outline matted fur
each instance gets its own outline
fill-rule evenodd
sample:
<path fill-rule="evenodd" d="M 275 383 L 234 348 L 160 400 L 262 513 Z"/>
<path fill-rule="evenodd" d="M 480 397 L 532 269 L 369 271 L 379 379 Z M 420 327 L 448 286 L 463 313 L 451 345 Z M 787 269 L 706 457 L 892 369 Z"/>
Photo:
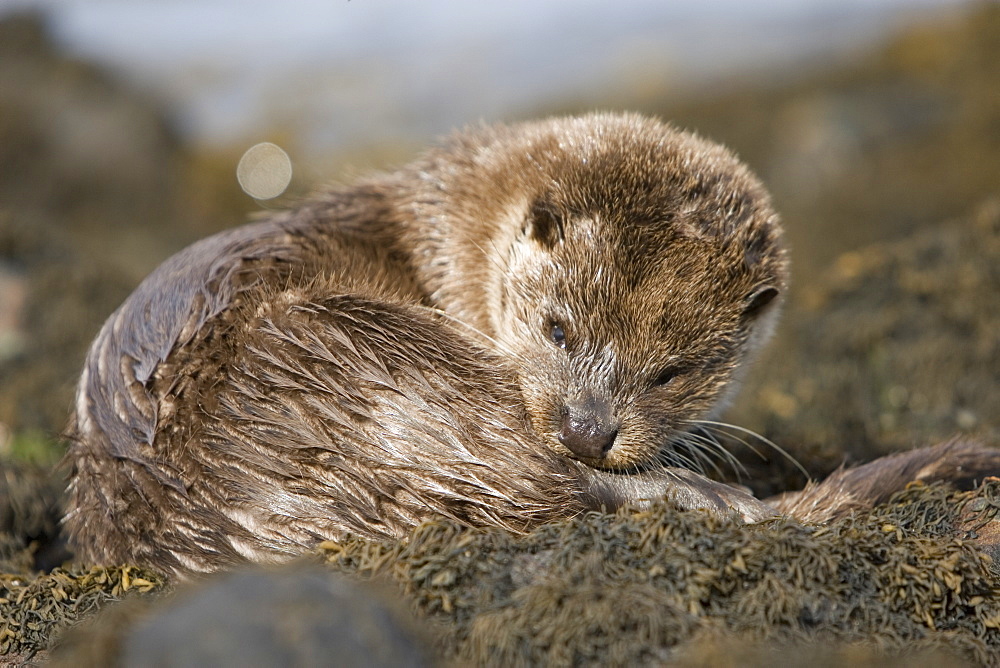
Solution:
<path fill-rule="evenodd" d="M 68 459 L 74 466 L 66 525 L 83 560 L 140 563 L 171 573 L 209 571 L 244 561 L 278 561 L 346 531 L 371 537 L 400 537 L 425 518 L 443 516 L 471 526 L 496 525 L 522 532 L 544 521 L 671 494 L 682 505 L 755 520 L 774 515 L 773 509 L 744 492 L 672 466 L 671 452 L 691 424 L 714 415 L 730 396 L 746 361 L 769 334 L 788 276 L 780 229 L 761 183 L 726 149 L 651 119 L 635 115 L 597 114 L 510 126 L 483 126 L 458 133 L 405 168 L 326 192 L 290 210 L 198 242 L 161 265 L 110 317 L 90 350 L 78 388 Z"/>

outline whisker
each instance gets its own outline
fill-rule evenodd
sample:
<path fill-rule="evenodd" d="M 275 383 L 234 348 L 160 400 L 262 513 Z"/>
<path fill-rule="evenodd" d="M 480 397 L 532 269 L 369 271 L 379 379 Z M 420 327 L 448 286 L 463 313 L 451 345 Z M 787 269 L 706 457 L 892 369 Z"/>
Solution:
<path fill-rule="evenodd" d="M 675 449 L 665 450 L 660 452 L 658 458 L 661 463 L 668 466 L 675 466 L 690 469 L 702 474 L 705 474 L 705 462 L 700 458 L 697 460 Z M 710 463 L 710 460 L 706 460 Z"/>
<path fill-rule="evenodd" d="M 495 244 L 495 241 L 491 239 L 489 244 L 493 246 L 493 250 L 496 251 L 495 256 L 486 252 L 484 248 L 477 243 L 473 242 L 473 244 L 483 255 L 486 258 L 499 269 L 503 273 L 500 275 L 507 275 L 509 267 L 501 264 L 496 260 L 496 256 L 501 256 L 498 249 Z"/>
<path fill-rule="evenodd" d="M 717 475 L 722 475 L 722 472 L 711 456 L 706 452 L 700 443 L 690 441 L 686 438 L 682 437 L 675 440 L 673 444 L 674 448 L 673 453 L 677 456 L 683 457 L 685 461 L 692 462 L 696 462 L 697 468 L 699 473 L 705 473 L 706 467 L 711 467 L 712 471 Z M 681 455 L 682 454 L 675 449 L 679 446 L 684 449 L 685 454 Z"/>
<path fill-rule="evenodd" d="M 714 434 L 721 434 L 729 439 L 734 440 L 744 446 L 760 458 L 767 459 L 753 444 L 744 438 L 738 435 L 729 433 L 722 430 L 717 427 L 707 424 L 697 423 L 693 423 L 695 428 L 707 435 L 711 434 L 713 439 L 718 443 L 720 447 L 725 447 L 722 443 L 715 438 Z"/>
<path fill-rule="evenodd" d="M 740 481 L 746 473 L 746 469 L 730 450 L 721 443 L 707 430 L 698 428 L 685 433 L 685 439 L 689 442 L 693 441 L 702 451 L 706 458 L 710 457 L 721 464 L 725 464 Z M 720 477 L 724 476 L 720 466 L 712 466 Z"/>
<path fill-rule="evenodd" d="M 728 464 L 737 478 L 741 480 L 747 473 L 746 468 L 733 453 L 720 442 L 708 428 L 696 425 L 695 429 L 685 433 L 686 437 L 693 439 L 709 454 Z M 714 467 L 721 477 L 722 474 L 718 467 Z"/>
<path fill-rule="evenodd" d="M 723 430 L 729 429 L 734 430 L 761 442 L 780 454 L 808 479 L 811 479 L 811 476 L 802 464 L 783 448 L 765 437 L 749 429 L 732 424 L 718 421 L 706 420 L 699 421 L 692 421 L 691 424 L 698 425 L 704 425 L 719 428 L 719 432 L 732 436 L 732 435 Z M 757 451 L 751 448 L 758 456 L 762 456 Z M 733 436 L 738 440 L 743 440 Z"/>

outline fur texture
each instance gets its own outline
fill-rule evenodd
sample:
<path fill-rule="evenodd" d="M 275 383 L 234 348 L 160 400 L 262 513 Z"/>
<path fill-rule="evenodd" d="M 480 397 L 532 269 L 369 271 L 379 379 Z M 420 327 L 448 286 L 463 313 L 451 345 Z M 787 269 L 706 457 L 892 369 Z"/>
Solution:
<path fill-rule="evenodd" d="M 769 334 L 788 276 L 780 229 L 763 187 L 732 154 L 716 145 L 639 115 L 597 114 L 514 126 L 483 127 L 461 132 L 399 171 L 326 192 L 293 210 L 197 242 L 164 263 L 110 317 L 91 347 L 78 387 L 67 458 L 73 466 L 66 526 L 81 558 L 91 562 L 144 564 L 172 574 L 210 571 L 247 561 L 278 561 L 348 532 L 374 538 L 403 536 L 426 517 L 447 517 L 469 526 L 499 526 L 518 533 L 547 520 L 671 495 L 681 505 L 758 521 L 776 512 L 747 493 L 678 467 L 688 427 L 713 415 L 731 394 L 743 365 Z"/>
<path fill-rule="evenodd" d="M 786 275 L 779 228 L 762 187 L 731 154 L 715 145 L 639 116 L 595 115 L 509 127 L 483 127 L 458 134 L 408 167 L 324 194 L 286 213 L 200 241 L 167 261 L 111 316 L 92 346 L 79 386 L 68 457 L 74 467 L 66 525 L 83 558 L 100 562 L 136 561 L 169 572 L 206 571 L 247 560 L 278 560 L 347 531 L 375 537 L 401 535 L 428 516 L 446 516 L 470 525 L 495 525 L 518 531 L 549 519 L 675 493 L 682 503 L 759 520 L 771 510 L 743 492 L 657 462 L 684 424 L 717 408 L 740 365 L 764 335 Z M 563 442 L 614 429 L 606 452 L 574 453 Z M 565 328 L 565 346 L 551 340 L 553 325 Z"/>

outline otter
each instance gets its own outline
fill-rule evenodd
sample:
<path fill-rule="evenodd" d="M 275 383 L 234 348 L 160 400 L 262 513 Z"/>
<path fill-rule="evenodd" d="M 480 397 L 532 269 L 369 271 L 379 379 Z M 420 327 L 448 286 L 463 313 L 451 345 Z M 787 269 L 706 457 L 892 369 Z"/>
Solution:
<path fill-rule="evenodd" d="M 278 562 L 346 532 L 374 538 L 401 537 L 426 518 L 443 517 L 470 526 L 497 526 L 520 533 L 549 520 L 671 496 L 682 506 L 758 521 L 778 511 L 743 490 L 712 481 L 691 469 L 690 431 L 716 414 L 730 398 L 748 361 L 770 334 L 787 285 L 788 265 L 778 218 L 760 181 L 727 149 L 651 118 L 605 113 L 511 125 L 480 126 L 458 132 L 405 167 L 325 191 L 296 207 L 195 243 L 158 267 L 109 318 L 90 348 L 78 386 L 67 455 L 72 468 L 65 526 L 80 558 L 94 563 L 135 562 L 174 575 L 208 572 L 248 561 Z"/>

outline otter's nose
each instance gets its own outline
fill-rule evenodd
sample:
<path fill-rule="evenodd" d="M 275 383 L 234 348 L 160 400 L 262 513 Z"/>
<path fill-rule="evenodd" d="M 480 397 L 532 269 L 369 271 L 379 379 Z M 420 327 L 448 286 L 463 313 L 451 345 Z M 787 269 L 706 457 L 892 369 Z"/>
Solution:
<path fill-rule="evenodd" d="M 558 436 L 561 443 L 577 456 L 593 459 L 602 459 L 611 448 L 617 436 L 618 428 L 611 419 L 610 408 L 606 402 L 591 398 L 578 405 L 566 406 L 562 412 L 561 427 Z"/>

